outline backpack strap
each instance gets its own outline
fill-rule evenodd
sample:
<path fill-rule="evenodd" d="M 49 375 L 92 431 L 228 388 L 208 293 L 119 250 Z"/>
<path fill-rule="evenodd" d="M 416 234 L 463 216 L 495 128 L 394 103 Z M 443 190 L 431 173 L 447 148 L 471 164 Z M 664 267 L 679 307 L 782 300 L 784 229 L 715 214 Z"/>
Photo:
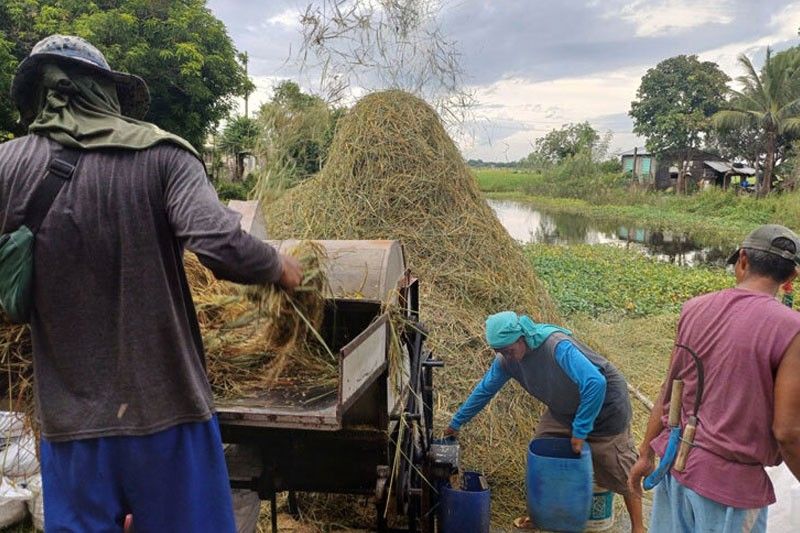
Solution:
<path fill-rule="evenodd" d="M 60 144 L 52 143 L 51 154 L 47 169 L 47 173 L 43 180 L 39 182 L 26 211 L 24 224 L 30 229 L 32 233 L 36 234 L 47 215 L 54 201 L 64 184 L 73 177 L 81 152 L 73 149 L 67 148 Z"/>

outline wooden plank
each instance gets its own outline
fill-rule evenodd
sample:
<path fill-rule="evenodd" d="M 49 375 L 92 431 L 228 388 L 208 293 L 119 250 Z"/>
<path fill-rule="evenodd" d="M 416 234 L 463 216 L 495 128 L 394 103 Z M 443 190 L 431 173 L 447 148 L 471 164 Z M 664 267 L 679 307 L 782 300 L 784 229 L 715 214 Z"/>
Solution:
<path fill-rule="evenodd" d="M 342 428 L 341 423 L 337 416 L 335 406 L 324 413 L 294 412 L 278 412 L 269 408 L 236 407 L 218 406 L 217 411 L 220 424 L 236 426 L 299 429 L 310 429 L 326 431 L 334 431 Z"/>

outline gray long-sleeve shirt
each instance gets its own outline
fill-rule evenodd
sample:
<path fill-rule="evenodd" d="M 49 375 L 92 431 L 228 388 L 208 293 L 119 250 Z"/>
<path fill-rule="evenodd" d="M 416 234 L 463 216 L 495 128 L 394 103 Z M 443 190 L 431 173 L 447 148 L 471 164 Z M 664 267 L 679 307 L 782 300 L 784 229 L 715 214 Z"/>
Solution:
<path fill-rule="evenodd" d="M 200 163 L 194 156 L 172 144 L 160 144 L 146 150 L 96 150 L 83 152 L 74 178 L 63 186 L 35 240 L 34 310 L 31 322 L 36 397 L 45 438 L 54 441 L 106 436 L 151 434 L 180 423 L 208 420 L 214 412 L 212 396 L 202 363 L 202 355 L 192 335 L 194 309 L 181 287 L 182 248 L 190 249 L 220 278 L 248 284 L 277 282 L 282 270 L 276 250 L 240 230 L 239 216 L 221 204 Z M 0 221 L 4 233 L 19 227 L 36 184 L 45 176 L 52 141 L 32 134 L 0 145 Z"/>

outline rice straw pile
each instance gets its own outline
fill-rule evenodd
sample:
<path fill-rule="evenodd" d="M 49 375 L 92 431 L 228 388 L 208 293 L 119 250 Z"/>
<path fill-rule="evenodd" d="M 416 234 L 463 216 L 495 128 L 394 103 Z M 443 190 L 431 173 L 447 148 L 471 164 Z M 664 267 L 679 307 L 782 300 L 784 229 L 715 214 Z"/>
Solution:
<path fill-rule="evenodd" d="M 0 371 L 4 374 L 0 379 L 0 396 L 3 400 L 0 409 L 6 411 L 19 410 L 26 413 L 26 418 L 33 427 L 38 436 L 38 429 L 35 424 L 34 416 L 31 336 L 29 326 L 10 323 L 4 313 L 0 310 Z"/>
<path fill-rule="evenodd" d="M 322 171 L 269 206 L 269 234 L 276 238 L 333 239 L 399 239 L 405 247 L 409 266 L 422 283 L 421 313 L 431 332 L 429 347 L 448 365 L 435 376 L 437 433 L 445 427 L 450 417 L 491 363 L 493 355 L 483 340 L 483 322 L 488 314 L 507 309 L 523 312 L 540 321 L 559 321 L 551 301 L 517 245 L 500 224 L 480 194 L 469 170 L 433 109 L 423 101 L 402 91 L 387 91 L 364 96 L 341 122 Z M 539 406 L 518 385 L 509 386 L 462 432 L 463 466 L 486 472 L 493 492 L 493 522 L 506 527 L 512 517 L 525 512 L 524 469 L 526 447 L 538 418 Z"/>

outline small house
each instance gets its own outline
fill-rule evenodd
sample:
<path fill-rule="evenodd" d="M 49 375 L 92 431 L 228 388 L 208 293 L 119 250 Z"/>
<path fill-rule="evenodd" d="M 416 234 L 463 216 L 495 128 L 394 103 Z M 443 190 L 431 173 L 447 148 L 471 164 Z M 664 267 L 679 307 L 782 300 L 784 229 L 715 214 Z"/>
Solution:
<path fill-rule="evenodd" d="M 679 172 L 679 165 L 684 153 L 669 152 L 661 154 L 658 159 L 644 147 L 638 147 L 621 154 L 623 172 L 631 174 L 641 183 L 654 185 L 656 189 L 663 190 L 676 186 Z M 693 150 L 691 156 L 686 173 L 687 182 L 699 187 L 714 185 L 726 189 L 732 184 L 740 183 L 743 177 L 751 182 L 755 179 L 756 170 L 741 164 L 728 161 L 716 154 L 701 150 Z"/>
<path fill-rule="evenodd" d="M 656 164 L 655 156 L 643 147 L 637 147 L 621 154 L 621 160 L 624 173 L 630 174 L 641 183 L 646 184 L 651 184 L 655 182 Z"/>
<path fill-rule="evenodd" d="M 732 163 L 725 161 L 704 161 L 705 168 L 704 179 L 709 181 L 713 180 L 713 184 L 727 190 L 730 185 L 736 186 L 742 182 L 742 177 L 748 184 L 748 186 L 754 186 L 756 178 L 756 170 L 740 163 Z"/>
<path fill-rule="evenodd" d="M 701 188 L 708 185 L 718 186 L 726 190 L 731 182 L 735 183 L 740 176 L 755 176 L 755 169 L 736 163 L 731 162 L 714 153 L 701 150 L 693 150 L 686 174 L 687 183 L 692 184 L 696 187 Z M 656 188 L 665 189 L 676 186 L 679 172 L 679 165 L 684 155 L 673 153 L 662 154 L 661 161 L 656 172 Z"/>

